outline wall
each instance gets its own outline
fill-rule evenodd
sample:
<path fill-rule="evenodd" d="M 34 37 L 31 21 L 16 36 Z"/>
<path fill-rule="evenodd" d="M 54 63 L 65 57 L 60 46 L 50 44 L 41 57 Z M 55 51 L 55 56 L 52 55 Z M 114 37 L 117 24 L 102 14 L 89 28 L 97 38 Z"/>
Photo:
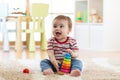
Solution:
<path fill-rule="evenodd" d="M 104 12 L 103 10 L 104 14 L 104 24 L 105 22 L 104 27 L 104 35 L 103 42 L 104 46 L 103 44 L 104 51 L 120 51 L 120 4 L 119 6 L 120 1 L 118 0 L 104 0 Z"/>

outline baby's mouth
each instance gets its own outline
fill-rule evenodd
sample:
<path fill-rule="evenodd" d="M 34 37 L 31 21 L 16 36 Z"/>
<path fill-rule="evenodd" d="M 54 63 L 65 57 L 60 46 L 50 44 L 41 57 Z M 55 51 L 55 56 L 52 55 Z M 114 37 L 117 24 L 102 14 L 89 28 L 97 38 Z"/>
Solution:
<path fill-rule="evenodd" d="M 59 36 L 62 34 L 60 32 L 56 32 L 56 35 Z"/>

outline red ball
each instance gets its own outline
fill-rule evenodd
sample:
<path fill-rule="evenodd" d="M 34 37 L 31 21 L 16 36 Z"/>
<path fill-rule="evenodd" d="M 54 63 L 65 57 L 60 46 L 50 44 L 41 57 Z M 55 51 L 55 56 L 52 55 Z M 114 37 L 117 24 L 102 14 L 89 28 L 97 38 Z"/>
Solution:
<path fill-rule="evenodd" d="M 24 68 L 26 69 L 23 69 L 23 73 L 29 73 L 29 69 L 28 68 Z"/>

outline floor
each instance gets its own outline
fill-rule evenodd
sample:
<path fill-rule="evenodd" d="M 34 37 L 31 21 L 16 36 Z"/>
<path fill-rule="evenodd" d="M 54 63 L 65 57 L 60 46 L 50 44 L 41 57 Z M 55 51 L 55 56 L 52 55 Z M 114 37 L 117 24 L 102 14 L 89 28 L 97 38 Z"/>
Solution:
<path fill-rule="evenodd" d="M 15 47 L 11 47 L 10 50 L 11 51 L 3 51 L 1 47 L 0 48 L 0 59 L 8 59 L 8 58 L 12 60 L 18 59 L 23 60 L 30 60 L 28 59 L 40 60 L 45 58 L 49 58 L 48 57 L 46 53 L 46 51 L 43 51 L 38 48 L 40 47 L 36 48 L 36 51 L 34 52 L 29 52 L 25 47 L 22 52 L 23 53 L 16 53 L 15 49 L 13 48 Z M 111 59 L 119 58 L 120 56 L 120 50 L 119 52 L 115 51 L 117 52 L 107 52 L 93 51 L 84 50 L 80 50 L 80 53 L 79 58 L 91 58 L 102 57 L 113 58 Z"/>
<path fill-rule="evenodd" d="M 22 72 L 23 69 L 27 67 L 29 67 L 29 69 L 34 70 L 38 69 L 36 70 L 40 71 L 39 64 L 42 59 L 48 58 L 47 53 L 46 55 L 46 51 L 42 51 L 38 48 L 36 48 L 36 52 L 28 52 L 26 48 L 24 48 L 22 53 L 16 53 L 13 47 L 12 46 L 9 52 L 5 52 L 1 49 L 3 48 L 0 48 L 0 63 L 3 63 L 5 65 L 12 65 L 11 62 L 18 61 L 20 65 L 22 65 L 21 69 L 20 67 L 19 69 L 18 67 L 16 68 Z M 88 60 L 89 62 L 89 58 L 95 65 L 101 66 L 99 67 L 104 67 L 104 68 L 112 70 L 120 73 L 120 66 L 119 68 L 120 62 L 120 52 L 103 52 L 91 51 L 81 50 L 80 53 L 79 59 L 83 60 L 84 65 L 86 64 L 85 60 Z M 15 68 L 11 68 L 6 66 L 4 67 L 7 71 L 8 68 L 12 70 L 13 69 Z M 110 60 L 115 60 L 115 62 L 110 63 Z M 40 77 L 40 76 L 36 74 L 37 75 L 33 75 L 36 76 Z M 54 80 L 55 80 L 55 76 L 53 76 Z M 42 79 L 45 80 L 50 80 L 48 79 Z M 30 66 L 33 64 L 34 64 L 34 66 Z M 119 79 L 115 79 L 118 80 L 120 79 L 120 78 L 119 76 Z M 109 64 L 108 62 L 109 59 Z M 86 67 L 85 65 L 84 68 Z M 14 79 L 17 80 L 19 79 Z M 0 66 L 2 66 L 1 64 Z M 87 80 L 86 78 L 85 80 Z M 101 78 L 100 80 L 102 80 Z M 31 72 L 32 74 L 32 71 Z M 1 80 L 1 77 L 0 79 Z"/>
<path fill-rule="evenodd" d="M 8 52 L 3 51 L 1 47 L 0 48 L 0 61 L 2 61 L 6 60 L 4 61 L 9 60 L 20 60 L 27 61 L 25 60 L 29 61 L 34 60 L 35 61 L 39 61 L 43 59 L 48 58 L 46 51 L 43 51 L 38 48 L 40 47 L 36 48 L 36 51 L 34 52 L 29 52 L 25 47 L 22 52 L 23 53 L 16 53 L 14 47 L 11 47 L 10 51 L 6 51 Z M 87 58 L 88 60 L 89 58 L 93 60 L 93 62 L 97 64 L 100 63 L 101 63 L 106 65 L 105 61 L 106 63 L 107 59 L 115 59 L 120 58 L 120 52 L 105 52 L 91 51 L 81 50 L 80 52 L 79 59 L 83 60 Z"/>

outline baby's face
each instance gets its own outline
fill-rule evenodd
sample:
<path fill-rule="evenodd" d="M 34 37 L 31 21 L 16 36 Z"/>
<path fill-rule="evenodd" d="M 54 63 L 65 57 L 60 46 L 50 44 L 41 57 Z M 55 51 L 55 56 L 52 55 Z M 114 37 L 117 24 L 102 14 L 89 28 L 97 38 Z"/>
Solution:
<path fill-rule="evenodd" d="M 64 41 L 67 37 L 67 36 L 71 30 L 70 29 L 68 25 L 68 21 L 64 20 L 54 20 L 53 23 L 53 34 L 56 39 L 60 41 Z"/>

